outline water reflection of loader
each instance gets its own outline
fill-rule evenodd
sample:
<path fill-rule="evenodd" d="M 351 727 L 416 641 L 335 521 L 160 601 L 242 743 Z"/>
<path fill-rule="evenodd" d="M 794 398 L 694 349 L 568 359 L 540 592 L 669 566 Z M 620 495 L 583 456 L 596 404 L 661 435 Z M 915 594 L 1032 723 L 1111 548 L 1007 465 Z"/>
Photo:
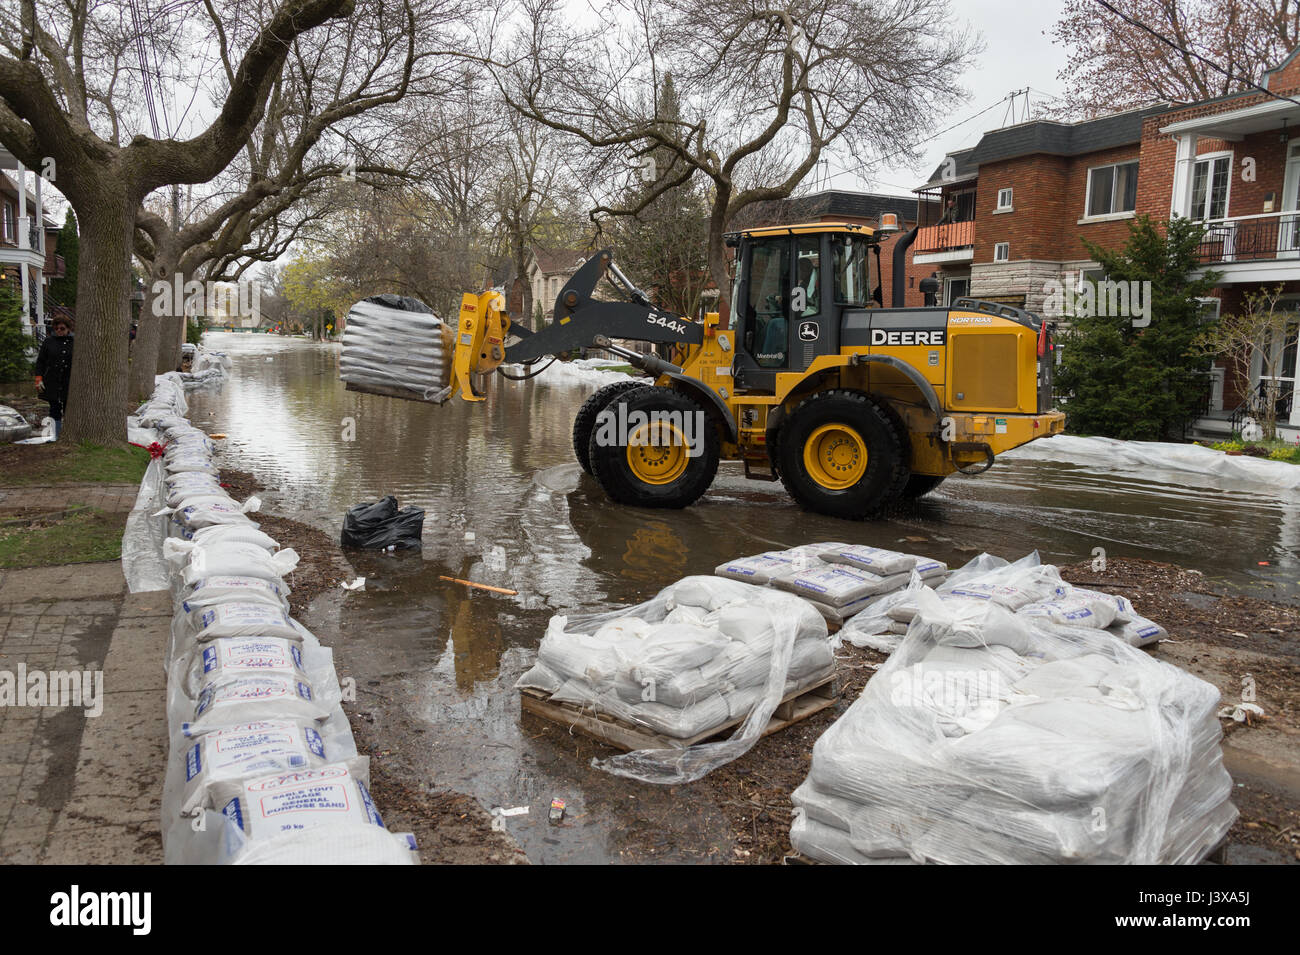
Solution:
<path fill-rule="evenodd" d="M 456 684 L 460 690 L 471 691 L 477 683 L 490 681 L 496 678 L 506 645 L 499 616 L 505 605 L 502 596 L 448 581 L 438 581 L 442 586 L 450 627 L 449 639 L 452 645 Z M 451 575 L 470 580 L 475 559 L 467 556 L 462 562 L 460 572 Z"/>
<path fill-rule="evenodd" d="M 689 550 L 672 525 L 652 511 L 611 506 L 606 498 L 584 479 L 569 496 L 569 518 L 572 526 L 592 554 L 585 563 L 593 570 L 620 577 L 631 582 L 650 585 L 657 589 L 686 574 Z"/>

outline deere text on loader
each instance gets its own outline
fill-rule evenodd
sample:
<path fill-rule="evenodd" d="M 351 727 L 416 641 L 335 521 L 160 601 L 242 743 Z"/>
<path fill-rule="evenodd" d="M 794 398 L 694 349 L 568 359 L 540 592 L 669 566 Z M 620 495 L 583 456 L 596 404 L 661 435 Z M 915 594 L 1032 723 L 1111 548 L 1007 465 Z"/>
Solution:
<path fill-rule="evenodd" d="M 1002 452 L 1064 429 L 1064 414 L 1051 411 L 1053 345 L 1047 321 L 1015 307 L 963 298 L 946 307 L 884 307 L 880 279 L 880 232 L 855 224 L 816 223 L 750 229 L 726 237 L 735 254 L 731 327 L 722 327 L 716 312 L 696 321 L 661 310 L 618 269 L 609 250 L 597 252 L 581 266 L 556 297 L 552 323 L 537 333 L 511 324 L 499 292 L 463 295 L 452 352 L 452 395 L 479 401 L 474 378 L 507 362 L 527 365 L 581 347 L 601 347 L 649 375 L 605 386 L 584 402 L 574 421 L 573 444 L 578 461 L 614 501 L 633 506 L 679 508 L 691 505 L 710 487 L 721 459 L 742 461 L 747 478 L 781 481 L 793 498 L 808 510 L 853 520 L 879 515 L 901 499 L 925 495 L 953 472 L 980 473 Z M 904 256 L 911 234 L 894 243 L 894 305 L 901 306 Z M 623 295 L 619 300 L 596 299 L 592 293 L 605 278 Z M 652 342 L 670 357 L 638 353 L 619 342 Z"/>

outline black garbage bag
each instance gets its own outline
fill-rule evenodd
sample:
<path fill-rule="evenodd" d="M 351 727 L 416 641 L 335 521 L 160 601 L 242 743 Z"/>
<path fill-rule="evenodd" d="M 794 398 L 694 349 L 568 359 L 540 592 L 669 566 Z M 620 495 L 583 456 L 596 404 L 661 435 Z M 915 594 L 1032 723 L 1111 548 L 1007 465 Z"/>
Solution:
<path fill-rule="evenodd" d="M 423 509 L 411 506 L 399 511 L 396 498 L 390 495 L 377 502 L 360 504 L 348 510 L 345 516 L 341 537 L 341 546 L 368 549 L 384 550 L 392 547 L 398 549 L 421 548 L 422 529 L 425 513 Z"/>

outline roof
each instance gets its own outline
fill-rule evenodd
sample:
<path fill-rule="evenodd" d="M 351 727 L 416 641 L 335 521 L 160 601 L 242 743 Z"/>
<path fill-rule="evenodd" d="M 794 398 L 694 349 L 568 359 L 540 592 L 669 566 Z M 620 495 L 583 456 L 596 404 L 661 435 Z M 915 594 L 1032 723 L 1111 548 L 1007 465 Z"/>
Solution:
<path fill-rule="evenodd" d="M 573 272 L 577 269 L 581 260 L 585 260 L 587 253 L 572 249 L 546 249 L 535 246 L 530 249 L 540 271 L 544 273 Z"/>
<path fill-rule="evenodd" d="M 973 148 L 950 152 L 931 175 L 930 179 L 918 189 L 928 189 L 947 184 L 951 184 L 975 178 L 978 171 L 977 165 L 970 160 Z M 950 169 L 949 160 L 953 161 Z"/>
<path fill-rule="evenodd" d="M 807 195 L 755 203 L 742 210 L 732 222 L 733 228 L 753 228 L 760 224 L 785 224 L 793 222 L 811 222 L 824 218 L 853 218 L 875 220 L 884 212 L 897 213 L 902 221 L 916 222 L 919 202 L 916 197 L 879 194 L 840 190 L 825 190 Z"/>
<path fill-rule="evenodd" d="M 814 221 L 789 224 L 770 224 L 732 231 L 728 234 L 765 235 L 780 235 L 831 232 L 845 232 L 862 233 L 868 236 L 874 235 L 875 230 L 870 227 L 855 223 L 827 221 Z"/>
<path fill-rule="evenodd" d="M 985 132 L 975 147 L 950 154 L 921 189 L 974 177 L 982 164 L 1035 154 L 1066 156 L 1082 155 L 1124 145 L 1141 143 L 1143 121 L 1148 117 L 1178 108 L 1166 102 L 1076 123 L 1038 120 Z M 948 157 L 957 160 L 956 176 L 943 174 Z"/>

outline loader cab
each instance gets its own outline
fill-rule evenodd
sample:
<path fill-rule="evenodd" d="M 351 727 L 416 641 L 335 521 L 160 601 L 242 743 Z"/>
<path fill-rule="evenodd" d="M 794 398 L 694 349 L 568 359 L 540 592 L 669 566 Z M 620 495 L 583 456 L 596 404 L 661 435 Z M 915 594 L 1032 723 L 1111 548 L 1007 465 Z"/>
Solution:
<path fill-rule="evenodd" d="M 732 311 L 737 343 L 734 371 L 737 388 L 750 392 L 774 393 L 777 373 L 804 371 L 818 355 L 839 353 L 843 311 L 881 305 L 879 250 L 871 229 L 853 225 L 809 224 L 758 229 L 729 236 L 728 241 L 736 250 Z"/>

